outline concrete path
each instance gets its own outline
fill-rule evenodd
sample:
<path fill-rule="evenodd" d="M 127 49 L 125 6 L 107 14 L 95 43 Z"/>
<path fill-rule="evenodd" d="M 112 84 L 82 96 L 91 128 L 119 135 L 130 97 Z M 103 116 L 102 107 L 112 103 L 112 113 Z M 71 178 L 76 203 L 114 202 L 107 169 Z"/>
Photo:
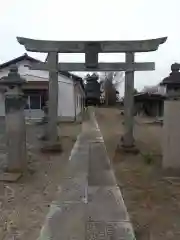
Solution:
<path fill-rule="evenodd" d="M 38 240 L 120 240 L 133 240 L 135 239 L 133 231 L 125 205 L 120 191 L 117 185 L 110 161 L 107 155 L 103 139 L 97 123 L 95 119 L 93 110 L 90 108 L 90 120 L 83 123 L 81 134 L 78 137 L 71 154 L 66 174 L 60 187 L 59 188 L 57 200 L 52 203 L 44 225 L 42 229 Z"/>

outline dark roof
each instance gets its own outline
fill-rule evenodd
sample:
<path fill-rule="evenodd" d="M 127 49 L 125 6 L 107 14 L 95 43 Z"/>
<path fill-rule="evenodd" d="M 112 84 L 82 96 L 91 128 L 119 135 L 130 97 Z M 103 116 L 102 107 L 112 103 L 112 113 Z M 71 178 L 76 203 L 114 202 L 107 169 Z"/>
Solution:
<path fill-rule="evenodd" d="M 165 98 L 166 97 L 160 94 L 156 93 L 140 92 L 142 93 L 135 94 L 134 96 L 135 100 L 160 100 Z"/>
<path fill-rule="evenodd" d="M 160 85 L 170 85 L 174 84 L 177 85 L 178 84 L 179 86 L 180 82 L 180 72 L 173 72 L 175 73 L 170 73 L 170 75 L 168 77 L 164 78 L 162 82 L 161 81 Z"/>
<path fill-rule="evenodd" d="M 34 62 L 43 62 L 39 60 L 29 56 L 27 53 L 24 54 L 7 62 L 0 64 L 0 69 L 2 69 L 9 66 L 9 65 L 14 64 L 15 64 L 20 61 L 27 60 Z M 83 89 L 84 89 L 84 86 L 82 78 L 78 76 L 68 72 L 64 71 L 59 71 L 59 73 L 69 78 L 72 78 L 73 81 L 78 82 L 80 83 Z"/>

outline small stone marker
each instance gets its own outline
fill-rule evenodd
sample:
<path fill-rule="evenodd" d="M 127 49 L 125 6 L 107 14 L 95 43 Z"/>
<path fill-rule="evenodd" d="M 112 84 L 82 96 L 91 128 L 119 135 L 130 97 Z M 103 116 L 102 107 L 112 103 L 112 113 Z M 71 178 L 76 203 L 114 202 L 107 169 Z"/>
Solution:
<path fill-rule="evenodd" d="M 0 181 L 16 181 L 24 173 L 27 168 L 26 145 L 26 135 L 25 124 L 24 109 L 25 103 L 21 89 L 22 84 L 26 83 L 25 79 L 21 78 L 18 72 L 17 66 L 12 66 L 8 75 L 8 76 L 4 77 L 0 79 L 0 84 L 8 88 L 5 94 L 5 115 L 6 131 L 6 135 L 7 143 L 6 141 L 7 151 L 7 167 L 4 172 L 0 174 Z"/>
<path fill-rule="evenodd" d="M 44 126 L 44 130 L 43 134 L 38 138 L 43 141 L 49 140 L 48 139 L 48 133 L 47 129 L 48 119 L 48 106 L 47 101 L 45 105 L 43 108 L 44 114 L 41 124 L 45 125 Z"/>

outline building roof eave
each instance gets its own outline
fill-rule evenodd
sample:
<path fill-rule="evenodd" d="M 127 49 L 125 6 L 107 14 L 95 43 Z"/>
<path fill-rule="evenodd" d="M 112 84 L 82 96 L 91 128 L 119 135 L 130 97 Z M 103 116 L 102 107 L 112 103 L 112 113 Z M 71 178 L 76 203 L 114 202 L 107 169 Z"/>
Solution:
<path fill-rule="evenodd" d="M 20 61 L 27 60 L 35 62 L 43 62 L 35 58 L 31 57 L 26 53 L 24 53 L 24 54 L 20 56 L 9 61 L 5 62 L 1 64 L 0 65 L 0 69 L 2 69 L 9 66 L 13 64 L 15 64 Z"/>
<path fill-rule="evenodd" d="M 24 54 L 20 56 L 9 61 L 5 62 L 1 64 L 0 65 L 0 70 L 9 66 L 13 64 L 16 64 L 21 61 L 26 60 L 32 61 L 37 63 L 41 62 L 41 63 L 43 62 L 39 60 L 30 56 L 26 53 L 24 53 Z M 69 72 L 61 71 L 59 71 L 60 74 L 69 78 L 76 82 L 77 81 L 79 81 L 83 89 L 84 89 L 84 86 L 82 78 L 76 75 Z"/>

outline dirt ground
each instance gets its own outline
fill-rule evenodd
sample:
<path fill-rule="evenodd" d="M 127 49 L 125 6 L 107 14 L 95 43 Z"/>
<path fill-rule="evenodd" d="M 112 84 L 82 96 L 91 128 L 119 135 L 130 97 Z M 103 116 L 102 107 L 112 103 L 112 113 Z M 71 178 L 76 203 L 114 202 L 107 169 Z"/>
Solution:
<path fill-rule="evenodd" d="M 121 153 L 116 150 L 120 137 L 123 133 L 123 116 L 121 116 L 118 109 L 102 108 L 96 109 L 96 114 L 99 125 L 102 132 L 109 156 L 113 163 L 115 173 L 127 207 L 136 234 L 137 240 L 175 240 L 180 239 L 180 174 L 175 176 L 168 172 L 164 172 L 161 167 L 161 162 L 162 158 L 161 153 L 161 145 L 162 127 L 159 125 L 144 123 L 148 119 L 138 118 L 136 120 L 135 129 L 134 133 L 137 144 L 141 154 L 135 155 Z"/>
<path fill-rule="evenodd" d="M 44 222 L 46 214 L 48 213 L 51 201 L 55 199 L 56 193 L 68 161 L 70 153 L 77 136 L 79 133 L 81 128 L 81 124 L 73 123 L 62 123 L 60 133 L 62 137 L 62 144 L 63 152 L 60 154 L 51 155 L 42 153 L 38 150 L 39 144 L 37 137 L 42 131 L 42 126 L 27 125 L 27 129 L 28 163 L 28 173 L 16 183 L 0 183 L 0 240 L 35 240 L 39 235 L 41 227 Z M 3 122 L 0 125 L 0 154 L 4 154 L 4 131 Z"/>

